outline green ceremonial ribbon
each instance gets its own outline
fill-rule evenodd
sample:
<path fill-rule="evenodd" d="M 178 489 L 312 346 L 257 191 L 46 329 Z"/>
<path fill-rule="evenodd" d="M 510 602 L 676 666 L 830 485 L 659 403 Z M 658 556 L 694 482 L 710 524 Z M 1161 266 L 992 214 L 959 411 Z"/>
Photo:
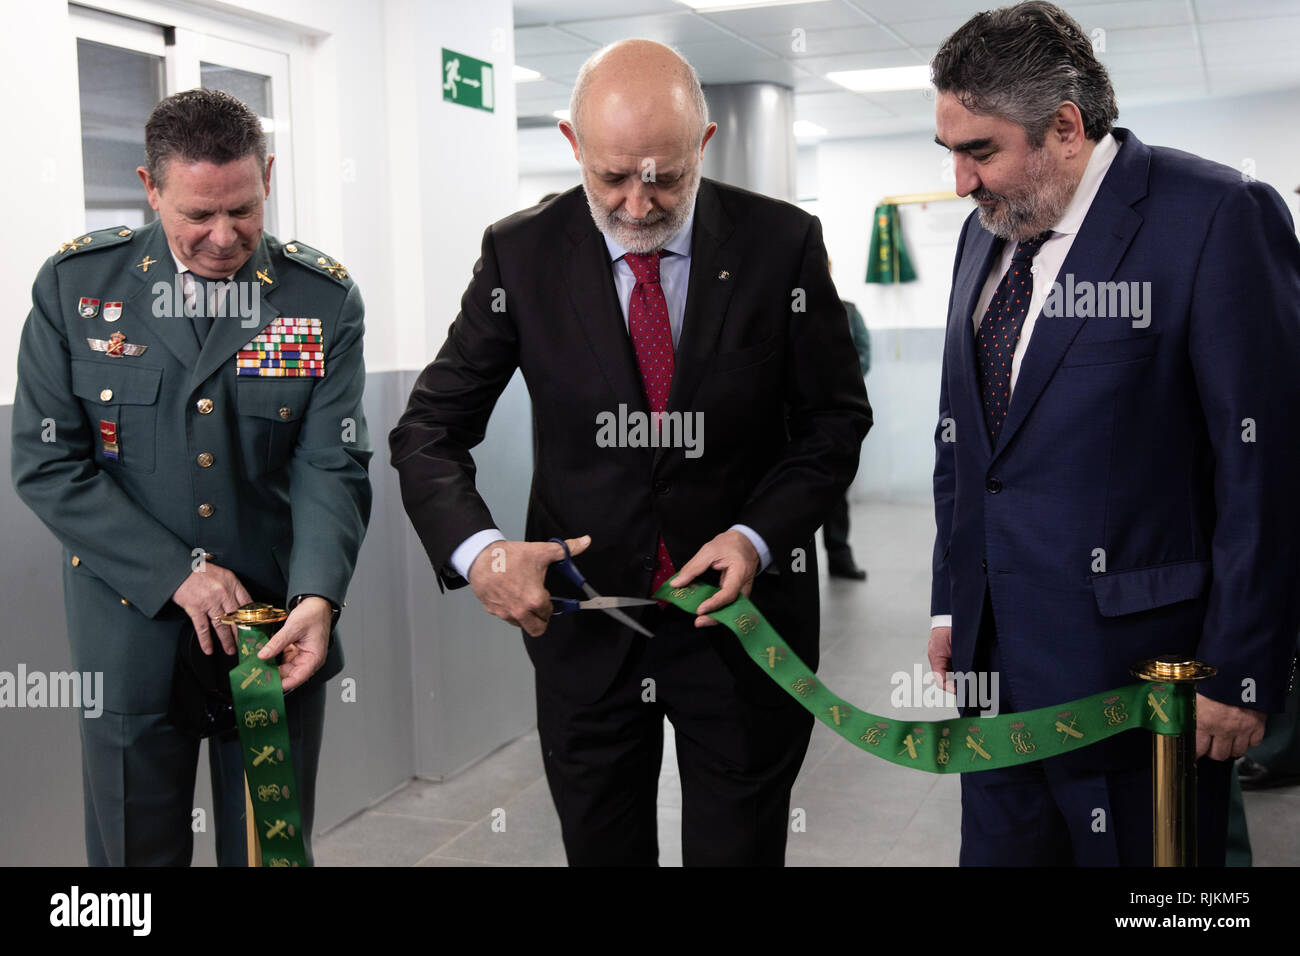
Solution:
<path fill-rule="evenodd" d="M 818 719 L 858 748 L 890 762 L 933 773 L 960 773 L 1016 766 L 1074 751 L 1136 726 L 1164 735 L 1179 735 L 1188 724 L 1194 699 L 1191 683 L 1141 682 L 1055 706 L 992 717 L 958 718 L 934 721 L 907 721 L 871 714 L 837 696 L 794 654 L 748 598 L 740 595 L 732 604 L 707 614 L 733 631 L 748 655 L 765 673 Z M 700 582 L 675 589 L 666 583 L 653 596 L 692 614 L 718 588 Z"/>
<path fill-rule="evenodd" d="M 289 735 L 280 676 L 274 661 L 259 660 L 257 654 L 272 637 L 267 624 L 235 624 L 239 662 L 229 673 L 245 771 L 264 867 L 305 866 L 307 862 L 302 836 L 302 825 L 290 753 Z"/>

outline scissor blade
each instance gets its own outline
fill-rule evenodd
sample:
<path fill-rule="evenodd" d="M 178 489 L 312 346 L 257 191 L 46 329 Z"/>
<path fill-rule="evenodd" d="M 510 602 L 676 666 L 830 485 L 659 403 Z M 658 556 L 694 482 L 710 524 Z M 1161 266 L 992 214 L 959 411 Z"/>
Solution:
<path fill-rule="evenodd" d="M 609 608 L 603 609 L 603 612 L 624 624 L 635 631 L 647 637 L 653 638 L 653 633 L 620 610 Z"/>
<path fill-rule="evenodd" d="M 622 611 L 612 608 L 603 608 L 602 611 L 635 631 L 647 637 L 654 637 L 653 633 Z M 590 584 L 584 582 L 581 588 L 589 599 L 596 599 L 601 597 Z"/>
<path fill-rule="evenodd" d="M 654 599 L 611 596 L 599 596 L 578 602 L 579 606 L 583 610 L 594 609 L 605 610 L 613 608 L 648 605 L 655 603 Z"/>

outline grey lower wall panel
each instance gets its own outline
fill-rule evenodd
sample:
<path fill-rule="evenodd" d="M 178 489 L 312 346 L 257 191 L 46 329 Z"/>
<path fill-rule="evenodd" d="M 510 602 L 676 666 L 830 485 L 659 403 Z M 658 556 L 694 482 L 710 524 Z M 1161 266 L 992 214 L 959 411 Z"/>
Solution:
<path fill-rule="evenodd" d="M 871 329 L 872 365 L 865 382 L 874 413 L 874 425 L 863 443 L 859 471 L 849 494 L 854 500 L 877 499 L 908 501 L 931 499 L 934 458 L 934 431 L 938 416 L 940 372 L 945 330 L 940 328 L 914 329 Z"/>

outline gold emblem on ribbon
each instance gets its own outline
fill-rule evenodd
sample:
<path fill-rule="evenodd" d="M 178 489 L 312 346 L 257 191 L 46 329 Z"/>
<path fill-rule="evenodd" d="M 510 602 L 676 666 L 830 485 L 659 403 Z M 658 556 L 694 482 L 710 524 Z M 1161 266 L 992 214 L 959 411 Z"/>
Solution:
<path fill-rule="evenodd" d="M 1164 707 L 1169 697 L 1168 693 L 1158 699 L 1156 698 L 1155 691 L 1165 690 L 1165 685 L 1158 685 L 1152 685 L 1152 690 L 1147 693 L 1147 703 L 1153 709 L 1150 718 L 1159 717 L 1162 722 L 1169 723 L 1170 719 L 1164 709 Z"/>
<path fill-rule="evenodd" d="M 246 728 L 252 729 L 257 727 L 266 726 L 270 722 L 266 708 L 257 708 L 259 709 L 246 711 L 244 715 L 244 723 Z"/>
<path fill-rule="evenodd" d="M 1017 754 L 1026 755 L 1036 752 L 1037 746 L 1032 740 L 1032 733 L 1025 729 L 1025 722 L 1018 721 L 1011 724 L 1010 739 Z"/>
<path fill-rule="evenodd" d="M 1129 716 L 1125 702 L 1118 696 L 1113 696 L 1103 699 L 1103 714 L 1109 726 L 1118 726 L 1126 722 Z"/>
<path fill-rule="evenodd" d="M 941 732 L 941 736 L 938 742 L 938 751 L 936 757 L 936 761 L 939 766 L 945 766 L 949 763 L 950 757 L 950 749 L 949 728 L 944 727 Z"/>
<path fill-rule="evenodd" d="M 785 648 L 773 645 L 761 649 L 756 656 L 757 660 L 764 661 L 769 669 L 774 669 L 777 663 L 784 660 Z"/>
<path fill-rule="evenodd" d="M 676 599 L 680 600 L 690 596 L 695 592 L 695 584 L 675 588 L 670 591 L 670 596 Z"/>
<path fill-rule="evenodd" d="M 800 677 L 794 681 L 791 685 L 792 690 L 801 697 L 806 697 L 817 689 L 816 680 L 811 677 Z"/>
<path fill-rule="evenodd" d="M 1084 737 L 1083 732 L 1074 728 L 1078 718 L 1069 711 L 1063 711 L 1058 714 L 1055 723 L 1055 730 L 1062 734 L 1061 743 L 1066 744 L 1070 738 L 1078 740 Z M 1069 719 L 1068 725 L 1064 722 Z"/>
<path fill-rule="evenodd" d="M 270 801 L 279 802 L 281 799 L 281 791 L 279 787 L 274 785 L 259 785 L 257 789 L 259 801 L 264 802 Z"/>
<path fill-rule="evenodd" d="M 905 737 L 903 741 L 903 748 L 898 751 L 897 756 L 901 756 L 906 752 L 911 760 L 916 760 L 918 757 L 916 746 L 922 745 L 926 733 L 922 727 L 914 727 Z"/>
<path fill-rule="evenodd" d="M 737 616 L 735 623 L 737 630 L 742 634 L 748 634 L 757 629 L 758 623 L 753 616 L 746 612 Z"/>
<path fill-rule="evenodd" d="M 860 736 L 860 740 L 873 747 L 878 746 L 889 727 L 889 724 L 882 722 L 877 722 L 875 725 L 869 728 Z"/>
<path fill-rule="evenodd" d="M 984 740 L 984 736 L 982 730 L 979 726 L 970 726 L 965 741 L 966 746 L 972 751 L 971 756 L 972 763 L 978 755 L 987 760 L 992 760 L 991 755 L 983 748 Z"/>
<path fill-rule="evenodd" d="M 852 714 L 852 710 L 847 706 L 839 704 L 829 706 L 828 712 L 835 725 L 838 726 Z"/>

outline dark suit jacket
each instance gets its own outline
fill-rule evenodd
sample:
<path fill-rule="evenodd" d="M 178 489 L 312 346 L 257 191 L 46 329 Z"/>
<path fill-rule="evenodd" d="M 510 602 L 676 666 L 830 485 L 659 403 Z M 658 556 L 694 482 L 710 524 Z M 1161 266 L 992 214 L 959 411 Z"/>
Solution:
<path fill-rule="evenodd" d="M 597 445 L 597 415 L 647 409 L 634 353 L 616 295 L 607 248 L 591 217 L 582 187 L 489 226 L 458 316 L 436 360 L 423 371 L 390 441 L 405 505 L 443 586 L 464 585 L 447 560 L 469 535 L 496 524 L 475 488 L 471 448 L 481 441 L 491 409 L 517 366 L 521 368 L 533 403 L 534 472 L 526 525 L 528 541 L 590 533 L 594 541 L 577 563 L 600 593 L 644 596 L 650 589 L 657 540 L 661 533 L 677 567 L 733 522 L 752 526 L 770 546 L 774 562 L 756 581 L 752 598 L 797 653 L 816 664 L 818 623 L 814 531 L 851 481 L 871 416 L 843 309 L 831 283 L 818 220 L 791 205 L 704 179 L 696 203 L 688 295 L 667 411 L 703 413 L 704 453 L 687 459 L 682 448 L 602 448 Z M 604 614 L 583 613 L 554 618 L 544 636 L 524 640 L 542 679 L 576 699 L 594 699 L 608 686 L 634 635 Z M 574 589 L 553 573 L 547 582 L 553 593 L 568 594 Z M 794 550 L 802 548 L 807 570 L 791 571 Z"/>
<path fill-rule="evenodd" d="M 1300 252 L 1289 213 L 1274 190 L 1227 167 L 1176 150 L 1147 147 L 1127 130 L 1116 129 L 1120 147 L 1062 267 L 1057 282 L 1150 282 L 1149 326 L 1136 328 L 1130 318 L 1042 316 L 1033 330 L 999 442 L 991 448 L 976 378 L 971 315 L 1001 243 L 970 217 L 961 233 L 956 257 L 943 366 L 934 486 L 937 528 L 933 562 L 932 614 L 953 614 L 953 669 L 971 670 L 986 588 L 991 596 L 1003 662 L 1001 680 L 1019 710 L 1048 706 L 1130 682 L 1129 665 L 1162 652 L 1192 655 L 1219 668 L 1219 676 L 1197 685 L 1204 694 L 1226 703 L 1281 710 L 1300 613 L 1300 497 L 1296 485 L 1300 399 Z M 942 440 L 949 417 L 957 440 Z M 1243 699 L 1243 681 L 1255 691 Z"/>

